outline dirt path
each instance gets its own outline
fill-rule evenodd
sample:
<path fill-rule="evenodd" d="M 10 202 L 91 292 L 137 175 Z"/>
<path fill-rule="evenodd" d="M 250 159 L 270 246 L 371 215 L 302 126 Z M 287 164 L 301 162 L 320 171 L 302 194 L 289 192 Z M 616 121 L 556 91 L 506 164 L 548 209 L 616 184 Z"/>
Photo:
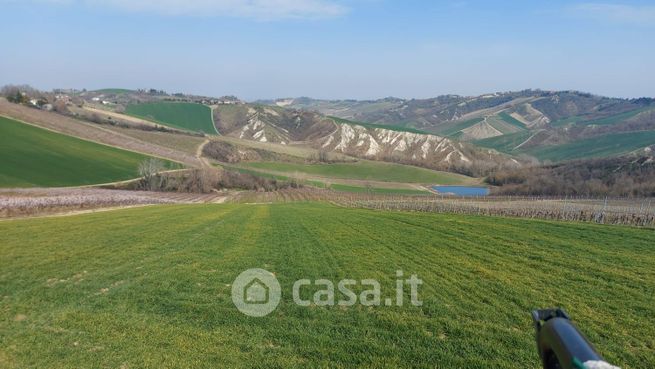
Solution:
<path fill-rule="evenodd" d="M 518 145 L 513 148 L 513 150 L 516 150 L 520 148 L 525 145 L 537 135 L 543 132 L 545 130 L 541 129 L 543 130 L 538 130 L 524 141 Z"/>
<path fill-rule="evenodd" d="M 204 142 L 199 145 L 196 151 L 196 155 L 195 155 L 198 161 L 200 162 L 201 166 L 205 168 L 212 167 L 208 160 L 207 159 L 203 157 L 203 151 L 206 145 L 210 143 L 212 141 L 211 140 L 207 138 Z"/>
<path fill-rule="evenodd" d="M 159 127 L 162 125 L 143 119 L 134 117 L 124 114 L 117 113 L 111 111 L 94 108 L 85 105 L 82 109 L 93 113 L 105 115 L 117 119 L 122 120 L 133 123 L 146 125 L 154 127 Z"/>
<path fill-rule="evenodd" d="M 532 97 L 520 97 L 522 98 L 517 98 L 499 106 L 495 106 L 490 108 L 482 109 L 465 114 L 457 119 L 462 121 L 475 118 L 487 116 L 496 114 L 500 112 L 508 109 L 508 106 L 512 107 L 526 102 L 530 102 L 536 99 Z"/>
<path fill-rule="evenodd" d="M 220 136 L 221 135 L 216 126 L 216 123 L 214 119 L 214 112 L 217 107 L 216 105 L 210 105 L 208 106 L 210 109 L 210 117 L 212 125 L 216 134 Z"/>

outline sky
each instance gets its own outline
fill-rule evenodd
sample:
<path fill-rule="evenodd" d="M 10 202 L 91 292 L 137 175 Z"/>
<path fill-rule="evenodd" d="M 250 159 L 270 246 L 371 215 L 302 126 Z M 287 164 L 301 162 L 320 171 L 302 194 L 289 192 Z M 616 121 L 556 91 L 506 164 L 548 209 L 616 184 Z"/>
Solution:
<path fill-rule="evenodd" d="M 0 0 L 0 33 L 3 39 L 0 54 L 0 84 L 28 84 L 41 89 L 64 88 L 152 88 L 211 96 L 234 95 L 247 100 L 306 96 L 331 99 L 373 99 L 391 96 L 406 98 L 426 98 L 445 94 L 476 95 L 493 92 L 538 88 L 548 90 L 576 90 L 614 97 L 655 97 L 655 1 L 548 1 L 526 0 L 509 1 L 331 0 Z"/>

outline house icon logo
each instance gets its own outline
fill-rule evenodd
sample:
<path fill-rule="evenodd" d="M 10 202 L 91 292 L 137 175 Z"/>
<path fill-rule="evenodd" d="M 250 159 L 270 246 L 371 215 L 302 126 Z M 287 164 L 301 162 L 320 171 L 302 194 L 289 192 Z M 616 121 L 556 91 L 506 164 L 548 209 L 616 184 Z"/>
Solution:
<path fill-rule="evenodd" d="M 244 293 L 246 302 L 253 304 L 264 304 L 268 302 L 269 298 L 269 290 L 267 286 L 263 282 L 257 278 L 254 278 L 250 283 L 246 285 Z"/>
<path fill-rule="evenodd" d="M 263 269 L 255 268 L 242 272 L 235 280 L 232 285 L 232 300 L 239 311 L 249 316 L 256 317 L 262 317 L 271 313 L 278 306 L 281 296 L 281 287 L 275 276 L 270 272 Z"/>

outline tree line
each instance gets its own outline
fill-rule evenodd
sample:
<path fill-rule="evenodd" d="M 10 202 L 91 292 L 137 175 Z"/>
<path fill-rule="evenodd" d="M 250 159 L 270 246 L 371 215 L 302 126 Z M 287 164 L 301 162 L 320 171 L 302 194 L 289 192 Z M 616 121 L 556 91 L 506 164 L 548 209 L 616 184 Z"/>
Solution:
<path fill-rule="evenodd" d="M 598 197 L 608 196 L 617 197 L 655 197 L 655 161 L 653 157 L 643 155 L 613 158 L 593 159 L 574 161 L 559 164 L 499 170 L 490 175 L 485 179 L 486 183 L 497 187 L 492 190 L 492 194 L 501 195 L 585 196 Z"/>

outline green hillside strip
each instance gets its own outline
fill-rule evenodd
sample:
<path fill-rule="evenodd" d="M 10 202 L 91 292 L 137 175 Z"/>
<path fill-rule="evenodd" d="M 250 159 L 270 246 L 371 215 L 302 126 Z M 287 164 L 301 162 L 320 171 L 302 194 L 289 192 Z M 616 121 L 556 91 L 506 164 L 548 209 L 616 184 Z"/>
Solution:
<path fill-rule="evenodd" d="M 655 358 L 651 343 L 655 335 L 653 294 L 655 262 L 654 231 L 647 229 L 502 218 L 362 210 L 307 203 L 267 205 L 189 205 L 157 206 L 74 216 L 0 222 L 0 297 L 0 360 L 6 368 L 238 368 L 288 368 L 296 367 L 371 368 L 420 366 L 446 368 L 538 368 L 530 310 L 538 307 L 563 306 L 608 361 L 625 368 L 651 368 Z M 395 299 L 396 270 L 403 270 L 405 279 L 414 274 L 424 282 L 417 290 L 422 307 L 412 306 L 407 285 L 403 306 L 298 306 L 293 302 L 292 287 L 296 280 L 326 278 L 336 284 L 342 279 L 377 279 L 383 296 Z M 282 301 L 275 311 L 263 318 L 246 317 L 235 308 L 231 298 L 232 282 L 242 271 L 257 267 L 273 272 L 282 287 Z M 303 286 L 301 298 L 308 298 L 322 287 Z M 346 299 L 335 286 L 335 301 Z M 367 287 L 352 286 L 357 295 Z"/>
<path fill-rule="evenodd" d="M 647 146 L 655 144 L 655 131 L 641 131 L 637 132 L 619 133 L 585 139 L 561 145 L 541 147 L 525 151 L 528 153 L 542 160 L 560 161 L 584 158 L 589 158 L 606 157 L 628 153 Z"/>
<path fill-rule="evenodd" d="M 330 189 L 341 192 L 360 193 L 386 194 L 405 195 L 428 195 L 432 193 L 428 191 L 399 188 L 366 187 L 333 183 L 329 185 Z M 238 172 L 252 175 L 264 178 L 273 179 L 280 181 L 289 181 L 293 177 L 277 175 L 255 170 L 225 165 L 222 166 Z M 324 188 L 328 186 L 325 182 L 314 180 L 307 180 L 302 182 L 313 187 Z"/>
<path fill-rule="evenodd" d="M 566 118 L 557 120 L 550 123 L 551 126 L 555 127 L 559 127 L 564 126 L 570 124 L 576 124 L 584 119 L 583 117 L 579 116 L 574 116 Z"/>
<path fill-rule="evenodd" d="M 509 114 L 505 112 L 500 112 L 498 115 L 502 120 L 518 128 L 522 129 L 526 129 L 526 128 L 525 124 L 524 124 Z"/>
<path fill-rule="evenodd" d="M 583 116 L 574 116 L 558 120 L 550 123 L 551 126 L 555 127 L 559 127 L 564 126 L 569 124 L 592 125 L 610 125 L 620 123 L 633 117 L 641 113 L 654 109 L 652 106 L 650 106 L 614 115 L 608 117 L 590 120 L 584 120 L 587 119 Z"/>
<path fill-rule="evenodd" d="M 519 145 L 531 136 L 535 132 L 527 131 L 522 131 L 514 133 L 495 137 L 494 137 L 473 141 L 474 144 L 482 147 L 491 148 L 501 152 L 507 153 L 511 153 L 515 152 L 514 148 Z"/>
<path fill-rule="evenodd" d="M 503 134 L 509 134 L 525 130 L 524 128 L 520 128 L 512 124 L 508 123 L 504 120 L 497 116 L 490 116 L 486 118 L 486 122 L 494 128 Z"/>
<path fill-rule="evenodd" d="M 452 173 L 435 171 L 427 169 L 412 166 L 381 162 L 359 161 L 354 163 L 312 164 L 283 163 L 279 162 L 266 162 L 244 163 L 243 166 L 251 168 L 287 173 L 304 173 L 312 175 L 327 177 L 395 182 L 439 184 L 460 184 L 470 182 L 472 178 Z"/>
<path fill-rule="evenodd" d="M 611 125 L 619 123 L 631 118 L 643 112 L 654 109 L 653 107 L 645 107 L 643 108 L 637 109 L 630 111 L 618 114 L 603 118 L 593 120 L 578 122 L 578 124 L 589 125 Z"/>
<path fill-rule="evenodd" d="M 218 166 L 220 166 L 224 168 L 244 174 L 247 174 L 262 178 L 273 179 L 281 181 L 288 181 L 292 178 L 288 176 L 277 175 L 260 171 L 223 164 Z"/>
<path fill-rule="evenodd" d="M 390 130 L 394 131 L 415 133 L 422 134 L 431 134 L 429 133 L 415 128 L 398 125 L 375 124 L 371 123 L 358 122 L 336 117 L 330 115 L 329 118 L 333 119 L 336 123 L 341 124 L 346 124 L 363 126 L 363 127 L 376 129 L 378 128 Z"/>
<path fill-rule="evenodd" d="M 138 164 L 149 157 L 148 156 L 95 143 L 38 128 L 9 119 L 0 116 L 0 156 L 2 164 L 0 166 L 0 187 L 32 187 L 41 186 L 46 187 L 86 185 L 113 182 L 137 177 Z M 169 162 L 168 166 L 178 166 Z"/>
<path fill-rule="evenodd" d="M 176 128 L 197 132 L 202 132 L 208 134 L 217 134 L 212 118 L 211 109 L 207 106 L 201 104 L 178 102 L 155 102 L 151 103 L 133 104 L 127 106 L 126 113 L 133 116 L 149 120 Z"/>
<path fill-rule="evenodd" d="M 453 136 L 458 134 L 462 130 L 470 127 L 478 123 L 482 122 L 485 118 L 475 118 L 469 120 L 463 121 L 451 122 L 441 125 L 437 127 L 437 133 L 441 135 L 448 136 Z"/>
<path fill-rule="evenodd" d="M 432 193 L 428 191 L 417 190 L 407 189 L 387 188 L 371 187 L 366 187 L 346 185 L 340 184 L 330 184 L 330 189 L 341 192 L 360 193 L 382 194 L 393 195 L 431 195 Z"/>

